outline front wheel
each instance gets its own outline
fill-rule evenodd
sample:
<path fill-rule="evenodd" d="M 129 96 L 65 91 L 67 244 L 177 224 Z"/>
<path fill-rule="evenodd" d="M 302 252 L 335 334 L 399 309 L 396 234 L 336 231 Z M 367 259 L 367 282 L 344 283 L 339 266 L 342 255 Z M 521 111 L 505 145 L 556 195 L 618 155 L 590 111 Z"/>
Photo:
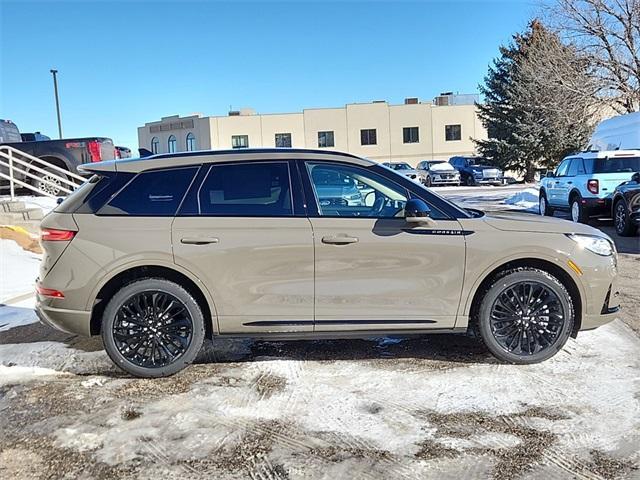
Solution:
<path fill-rule="evenodd" d="M 574 319 L 574 309 L 571 297 L 566 289 L 559 280 L 547 272 L 532 268 L 523 268 L 504 272 L 495 279 L 484 295 L 477 313 L 478 328 L 480 335 L 490 352 L 498 359 L 509 363 L 520 364 L 529 364 L 541 362 L 553 356 L 564 346 L 572 331 Z"/>
<path fill-rule="evenodd" d="M 103 317 L 101 332 L 105 350 L 113 362 L 126 372 L 135 376 L 153 378 L 173 375 L 184 368 L 193 361 L 201 348 L 204 340 L 204 318 L 200 307 L 191 294 L 178 284 L 159 278 L 148 278 L 129 283 L 115 294 L 106 306 Z"/>
<path fill-rule="evenodd" d="M 546 196 L 544 192 L 541 192 L 539 198 L 539 211 L 540 215 L 547 216 L 553 216 L 554 212 L 553 208 L 549 206 Z"/>
<path fill-rule="evenodd" d="M 432 181 L 430 176 L 427 176 L 425 184 L 427 187 L 431 187 L 432 185 Z"/>
<path fill-rule="evenodd" d="M 468 186 L 475 186 L 476 183 L 473 177 L 474 176 L 468 175 L 465 179 L 465 185 Z"/>
<path fill-rule="evenodd" d="M 626 205 L 624 200 L 618 200 L 614 207 L 614 224 L 617 234 L 621 236 L 633 236 L 636 230 L 636 226 L 632 222 Z"/>

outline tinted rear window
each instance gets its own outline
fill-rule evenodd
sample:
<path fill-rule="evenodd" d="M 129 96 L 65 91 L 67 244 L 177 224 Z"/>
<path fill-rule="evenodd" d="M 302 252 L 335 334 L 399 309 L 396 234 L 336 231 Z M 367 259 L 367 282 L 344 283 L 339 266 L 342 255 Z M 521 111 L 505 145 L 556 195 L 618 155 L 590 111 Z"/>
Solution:
<path fill-rule="evenodd" d="M 587 169 L 587 172 L 595 174 L 602 173 L 622 173 L 626 172 L 631 173 L 640 171 L 640 157 L 610 157 L 612 158 L 585 159 L 585 165 Z"/>
<path fill-rule="evenodd" d="M 198 168 L 193 167 L 144 172 L 139 174 L 105 206 L 99 210 L 98 214 L 109 215 L 154 216 L 173 216 L 186 192 Z"/>
<path fill-rule="evenodd" d="M 289 216 L 293 215 L 288 165 L 283 162 L 255 163 L 220 165 L 212 165 L 198 193 L 199 210 L 201 215 L 222 216 Z"/>
<path fill-rule="evenodd" d="M 70 194 L 66 199 L 53 210 L 58 213 L 74 213 L 78 207 L 82 205 L 90 194 L 104 178 L 94 174 L 89 180 L 84 183 Z"/>

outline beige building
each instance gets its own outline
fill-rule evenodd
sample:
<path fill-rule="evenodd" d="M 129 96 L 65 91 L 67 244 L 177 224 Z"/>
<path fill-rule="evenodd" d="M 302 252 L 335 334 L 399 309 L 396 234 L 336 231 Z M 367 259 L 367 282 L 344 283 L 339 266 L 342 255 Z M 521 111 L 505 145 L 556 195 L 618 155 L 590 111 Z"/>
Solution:
<path fill-rule="evenodd" d="M 406 98 L 404 104 L 391 105 L 384 101 L 360 104 L 351 104 L 338 108 L 319 108 L 305 109 L 302 113 L 258 114 L 250 109 L 229 112 L 227 116 L 204 117 L 200 115 L 163 117 L 160 121 L 150 122 L 138 128 L 139 146 L 157 153 L 255 147 L 280 147 L 323 148 L 348 152 L 380 162 L 405 161 L 413 165 L 424 159 L 447 159 L 455 155 L 472 155 L 476 151 L 472 138 L 486 138 L 486 132 L 478 118 L 474 102 L 478 96 L 444 94 L 429 102 L 420 102 L 415 98 Z"/>

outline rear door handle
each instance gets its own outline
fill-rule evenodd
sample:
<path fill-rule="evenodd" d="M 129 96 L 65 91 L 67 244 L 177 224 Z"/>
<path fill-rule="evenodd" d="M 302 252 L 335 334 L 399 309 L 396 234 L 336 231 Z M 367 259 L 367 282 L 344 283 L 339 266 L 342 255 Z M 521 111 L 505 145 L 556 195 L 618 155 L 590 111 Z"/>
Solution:
<path fill-rule="evenodd" d="M 216 237 L 185 237 L 180 240 L 182 244 L 201 245 L 211 244 L 215 244 L 219 243 L 219 239 Z"/>
<path fill-rule="evenodd" d="M 568 181 L 567 184 L 572 184 L 573 182 L 572 181 Z"/>
<path fill-rule="evenodd" d="M 354 237 L 343 235 L 333 235 L 327 236 L 322 237 L 322 242 L 326 244 L 331 244 L 342 245 L 356 243 L 360 240 L 356 237 Z"/>

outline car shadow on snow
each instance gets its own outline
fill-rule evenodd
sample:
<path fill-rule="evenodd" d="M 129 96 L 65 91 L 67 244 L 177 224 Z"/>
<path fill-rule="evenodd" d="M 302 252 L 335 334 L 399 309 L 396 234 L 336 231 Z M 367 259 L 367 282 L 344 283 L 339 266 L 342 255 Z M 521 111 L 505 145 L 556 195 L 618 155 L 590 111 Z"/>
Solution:
<path fill-rule="evenodd" d="M 382 365 L 388 361 L 393 366 L 393 360 L 405 360 L 411 363 L 431 362 L 435 365 L 452 364 L 474 364 L 497 363 L 478 340 L 463 334 L 424 334 L 418 335 L 322 340 L 302 340 L 274 341 L 229 337 L 216 337 L 213 341 L 207 340 L 196 360 L 199 364 L 246 362 L 273 359 L 328 362 L 370 360 Z M 37 322 L 11 328 L 0 332 L 0 344 L 31 344 L 41 342 L 56 342 L 61 343 L 74 350 L 84 352 L 94 352 L 104 350 L 100 337 L 85 337 L 64 333 Z"/>

